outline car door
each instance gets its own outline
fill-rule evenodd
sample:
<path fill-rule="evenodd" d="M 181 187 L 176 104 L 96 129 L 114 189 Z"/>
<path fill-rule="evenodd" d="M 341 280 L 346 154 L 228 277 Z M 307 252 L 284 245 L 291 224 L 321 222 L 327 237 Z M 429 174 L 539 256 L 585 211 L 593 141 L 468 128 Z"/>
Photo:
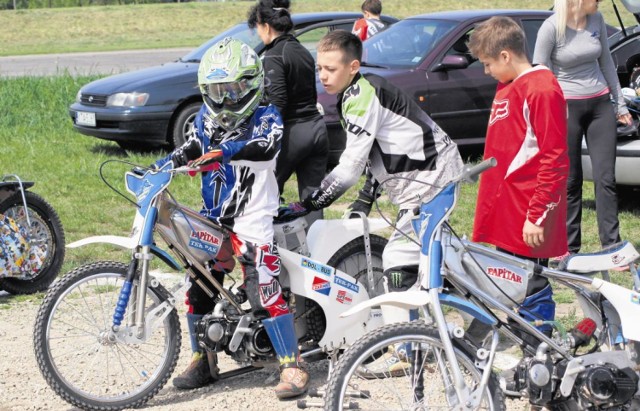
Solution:
<path fill-rule="evenodd" d="M 493 78 L 484 74 L 484 67 L 480 62 L 472 58 L 468 51 L 466 43 L 476 22 L 471 22 L 461 26 L 451 35 L 446 40 L 433 59 L 424 62 L 429 66 L 426 70 L 429 87 L 426 99 L 421 103 L 437 124 L 455 140 L 459 145 L 483 143 L 493 97 L 497 83 Z"/>
<path fill-rule="evenodd" d="M 430 113 L 433 119 L 460 145 L 471 144 L 483 144 L 492 102 L 497 83 L 492 77 L 484 74 L 484 67 L 479 61 L 472 58 L 465 44 L 478 21 L 461 26 L 450 38 L 436 59 L 432 61 L 427 71 L 429 87 L 428 98 L 422 103 L 426 111 Z M 522 19 L 515 18 L 523 27 L 526 37 L 527 56 L 531 59 L 538 30 L 546 17 L 542 16 Z M 467 59 L 471 64 L 464 64 L 450 57 Z"/>

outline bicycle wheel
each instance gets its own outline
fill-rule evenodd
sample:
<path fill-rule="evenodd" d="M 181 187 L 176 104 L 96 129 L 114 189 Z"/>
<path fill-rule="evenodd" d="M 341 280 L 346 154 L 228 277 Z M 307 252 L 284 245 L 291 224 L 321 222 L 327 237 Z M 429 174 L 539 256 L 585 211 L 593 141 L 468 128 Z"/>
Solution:
<path fill-rule="evenodd" d="M 450 375 L 451 366 L 447 360 L 437 330 L 419 322 L 390 324 L 376 329 L 364 336 L 351 346 L 340 359 L 330 375 L 325 396 L 325 410 L 359 409 L 364 410 L 413 410 L 434 409 L 449 410 L 455 408 L 457 400 Z M 454 339 L 454 348 L 459 365 L 468 387 L 472 389 L 480 382 L 481 371 L 477 369 L 471 356 Z M 504 395 L 499 386 L 497 377 L 493 372 L 479 409 L 496 410 L 505 410 Z M 382 361 L 391 366 L 382 375 L 369 372 L 373 364 Z"/>
<path fill-rule="evenodd" d="M 98 262 L 75 269 L 54 284 L 47 294 L 37 314 L 34 333 L 34 348 L 41 373 L 55 392 L 68 402 L 83 409 L 96 410 L 118 410 L 142 405 L 154 396 L 164 385 L 172 374 L 179 356 L 181 336 L 177 311 L 173 310 L 142 344 L 125 340 L 132 337 L 129 333 L 116 335 L 112 332 L 113 314 L 127 271 L 126 264 L 114 262 Z M 169 294 L 162 286 L 148 287 L 145 308 L 148 312 L 168 298 Z M 130 325 L 135 315 L 135 307 L 129 304 L 121 328 Z"/>

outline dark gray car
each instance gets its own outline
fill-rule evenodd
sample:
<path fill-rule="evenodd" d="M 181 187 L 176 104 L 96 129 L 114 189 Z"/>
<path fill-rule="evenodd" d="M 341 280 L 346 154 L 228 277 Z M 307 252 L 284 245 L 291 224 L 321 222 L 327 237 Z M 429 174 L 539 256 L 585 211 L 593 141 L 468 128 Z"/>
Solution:
<path fill-rule="evenodd" d="M 203 102 L 197 84 L 197 71 L 202 55 L 211 45 L 227 36 L 235 37 L 252 46 L 260 54 L 264 47 L 254 30 L 250 30 L 246 23 L 240 23 L 219 34 L 178 60 L 158 66 L 111 76 L 89 83 L 81 88 L 74 103 L 70 106 L 69 111 L 75 129 L 83 134 L 116 142 L 125 149 L 147 148 L 162 145 L 176 146 L 182 144 L 190 131 L 196 114 Z M 314 53 L 317 41 L 329 31 L 337 29 L 351 30 L 355 20 L 363 16 L 359 13 L 337 12 L 293 14 L 294 33 L 302 43 Z M 398 20 L 388 16 L 381 16 L 390 25 Z"/>

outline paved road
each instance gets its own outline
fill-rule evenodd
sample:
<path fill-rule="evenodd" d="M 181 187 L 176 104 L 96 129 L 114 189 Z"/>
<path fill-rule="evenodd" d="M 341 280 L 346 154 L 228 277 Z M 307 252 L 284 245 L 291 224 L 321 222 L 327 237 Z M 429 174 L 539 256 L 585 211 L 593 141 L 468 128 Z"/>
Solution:
<path fill-rule="evenodd" d="M 93 52 L 18 56 L 0 57 L 0 77 L 37 76 L 63 74 L 67 69 L 71 75 L 115 74 L 152 66 L 173 61 L 189 52 L 193 48 L 176 48 L 172 49 L 140 50 L 105 52 Z"/>

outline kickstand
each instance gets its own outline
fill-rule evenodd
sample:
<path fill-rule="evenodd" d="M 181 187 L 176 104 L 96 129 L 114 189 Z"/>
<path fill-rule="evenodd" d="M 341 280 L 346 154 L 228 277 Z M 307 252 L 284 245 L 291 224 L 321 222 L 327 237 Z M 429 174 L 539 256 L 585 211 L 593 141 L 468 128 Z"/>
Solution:
<path fill-rule="evenodd" d="M 279 380 L 280 373 L 278 372 L 280 371 L 279 367 L 276 367 L 273 371 L 265 380 L 265 385 L 270 385 L 274 383 L 275 381 Z"/>

